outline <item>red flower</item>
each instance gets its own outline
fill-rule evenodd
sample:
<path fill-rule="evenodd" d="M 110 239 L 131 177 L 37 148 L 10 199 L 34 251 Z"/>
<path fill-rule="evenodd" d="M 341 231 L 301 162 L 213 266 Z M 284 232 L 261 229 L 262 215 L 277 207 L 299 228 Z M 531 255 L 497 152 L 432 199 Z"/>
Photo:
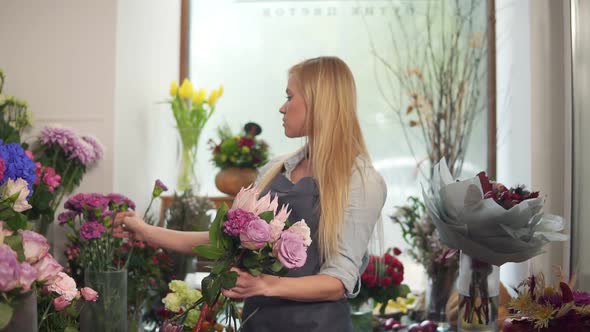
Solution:
<path fill-rule="evenodd" d="M 392 280 L 391 278 L 386 276 L 387 277 L 383 277 L 381 281 L 381 286 L 386 287 L 390 286 L 392 284 Z"/>
<path fill-rule="evenodd" d="M 384 257 L 384 260 L 386 264 L 391 265 L 393 262 L 395 258 L 390 254 L 389 253 L 385 253 L 383 257 Z"/>
<path fill-rule="evenodd" d="M 241 137 L 239 141 L 239 146 L 241 147 L 246 146 L 249 148 L 253 148 L 255 145 L 255 141 L 252 139 L 248 137 Z"/>
<path fill-rule="evenodd" d="M 2 180 L 3 179 L 6 167 L 6 164 L 4 160 L 2 159 L 0 159 L 0 180 Z"/>
<path fill-rule="evenodd" d="M 372 274 L 375 272 L 375 267 L 373 263 L 369 263 L 366 268 L 365 272 Z"/>
<path fill-rule="evenodd" d="M 215 147 L 213 151 L 214 154 L 218 154 L 220 151 L 220 145 L 219 145 L 215 146 Z"/>
<path fill-rule="evenodd" d="M 393 250 L 394 255 L 398 256 L 399 255 L 403 252 L 397 247 L 394 247 Z"/>
<path fill-rule="evenodd" d="M 400 261 L 395 258 L 394 257 L 394 262 L 389 266 L 387 267 L 386 271 L 388 275 L 392 278 L 395 284 L 400 285 L 403 280 L 404 269 L 403 265 Z"/>
<path fill-rule="evenodd" d="M 491 183 L 485 172 L 480 172 L 480 173 L 476 175 L 478 176 L 481 184 L 483 193 L 486 194 L 489 192 L 493 191 L 493 188 Z"/>
<path fill-rule="evenodd" d="M 368 274 L 363 274 L 361 278 L 362 283 L 366 285 L 368 287 L 375 287 L 377 284 L 377 276 Z"/>

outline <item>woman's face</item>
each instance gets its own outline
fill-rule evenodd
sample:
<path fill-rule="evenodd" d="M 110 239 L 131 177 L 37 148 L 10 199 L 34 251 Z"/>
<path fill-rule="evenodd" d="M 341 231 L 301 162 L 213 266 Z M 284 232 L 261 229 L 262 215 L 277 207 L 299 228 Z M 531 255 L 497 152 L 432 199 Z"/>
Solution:
<path fill-rule="evenodd" d="M 279 111 L 283 116 L 283 125 L 286 137 L 292 138 L 306 136 L 305 124 L 306 114 L 307 110 L 304 99 L 296 82 L 296 81 L 291 74 L 288 81 L 288 85 L 286 90 L 287 98 L 286 102 L 282 106 Z"/>

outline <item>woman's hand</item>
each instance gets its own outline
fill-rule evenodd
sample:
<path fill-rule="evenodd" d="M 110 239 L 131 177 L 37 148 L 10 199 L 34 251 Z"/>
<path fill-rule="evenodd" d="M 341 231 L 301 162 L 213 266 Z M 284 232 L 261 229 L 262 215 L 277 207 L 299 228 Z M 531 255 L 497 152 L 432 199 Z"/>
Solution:
<path fill-rule="evenodd" d="M 126 212 L 121 212 L 116 215 L 113 225 L 113 235 L 116 237 L 128 237 L 133 240 L 141 241 L 145 240 L 144 235 L 145 229 L 150 226 L 146 222 L 133 211 L 128 211 Z"/>
<path fill-rule="evenodd" d="M 252 275 L 246 271 L 237 268 L 233 268 L 230 270 L 238 273 L 238 277 L 236 282 L 236 286 L 230 289 L 222 289 L 222 294 L 227 297 L 237 299 L 242 299 L 254 296 L 266 295 L 265 292 L 268 288 L 268 284 L 269 278 L 273 278 L 273 276 L 263 274 L 256 276 Z"/>

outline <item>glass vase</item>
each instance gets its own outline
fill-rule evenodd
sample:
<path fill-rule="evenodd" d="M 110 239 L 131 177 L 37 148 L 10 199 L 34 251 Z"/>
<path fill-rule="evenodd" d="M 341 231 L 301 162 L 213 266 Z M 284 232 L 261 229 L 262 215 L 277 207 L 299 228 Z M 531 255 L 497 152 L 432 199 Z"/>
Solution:
<path fill-rule="evenodd" d="M 373 332 L 372 320 L 373 322 L 373 310 L 374 304 L 373 299 L 370 298 L 365 301 L 361 302 L 355 301 L 354 303 L 350 303 L 351 313 L 351 318 L 353 326 L 355 332 Z"/>
<path fill-rule="evenodd" d="M 499 267 L 473 258 L 461 252 L 460 256 L 459 271 L 459 276 L 457 284 L 459 296 L 458 315 L 458 332 L 464 332 L 479 331 L 477 332 L 498 331 L 498 323 L 499 283 Z"/>
<path fill-rule="evenodd" d="M 85 304 L 81 314 L 80 331 L 98 331 L 127 332 L 127 270 L 124 269 L 116 271 L 91 271 L 87 269 L 84 272 L 85 286 L 93 289 L 98 292 L 98 300 L 95 302 L 89 302 Z"/>
<path fill-rule="evenodd" d="M 15 331 L 22 332 L 38 332 L 37 319 L 37 297 L 36 292 L 31 292 L 30 294 L 14 302 L 12 306 L 13 310 L 13 315 L 9 323 L 4 329 L 0 329 L 1 332 L 11 332 Z M 1 300 L 0 303 L 4 303 Z"/>
<path fill-rule="evenodd" d="M 197 152 L 199 136 L 198 129 L 190 128 L 186 128 L 182 129 L 179 129 L 178 144 L 178 164 L 177 191 L 181 193 L 190 190 L 197 192 L 199 183 L 196 175 L 195 168 L 197 160 Z"/>
<path fill-rule="evenodd" d="M 426 293 L 427 305 L 426 318 L 433 321 L 437 322 L 439 326 L 439 330 L 445 331 L 449 329 L 446 316 L 446 305 L 451 294 L 455 286 L 455 282 L 457 278 L 457 266 L 448 266 L 440 264 L 434 264 L 431 269 L 431 274 L 428 281 L 428 287 Z"/>

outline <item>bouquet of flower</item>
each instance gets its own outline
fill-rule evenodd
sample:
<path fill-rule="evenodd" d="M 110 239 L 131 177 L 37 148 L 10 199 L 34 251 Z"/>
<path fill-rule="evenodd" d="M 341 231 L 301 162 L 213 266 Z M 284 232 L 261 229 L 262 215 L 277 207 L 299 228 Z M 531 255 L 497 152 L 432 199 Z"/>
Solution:
<path fill-rule="evenodd" d="M 563 281 L 554 286 L 546 285 L 543 274 L 539 273 L 530 277 L 519 285 L 518 296 L 510 301 L 508 305 L 510 312 L 509 319 L 504 323 L 503 332 L 531 331 L 533 330 L 547 332 L 556 331 L 590 331 L 590 293 L 578 291 L 573 291 L 567 283 Z"/>
<path fill-rule="evenodd" d="M 196 154 L 201 132 L 216 108 L 216 103 L 223 93 L 223 84 L 216 90 L 211 91 L 208 98 L 205 89 L 194 90 L 191 82 L 186 78 L 180 87 L 176 81 L 172 82 L 170 88 L 170 96 L 173 98 L 167 101 L 171 106 L 182 145 L 182 158 L 183 164 L 178 180 L 178 190 L 183 191 L 191 188 L 191 177 L 194 176 L 193 171 L 196 160 Z"/>
<path fill-rule="evenodd" d="M 460 273 L 458 285 L 460 296 L 459 307 L 460 317 L 468 324 L 489 324 L 495 320 L 499 285 L 490 285 L 490 276 L 500 274 L 497 267 L 507 262 L 521 262 L 540 254 L 544 245 L 552 240 L 566 240 L 565 236 L 558 232 L 563 228 L 561 217 L 544 214 L 542 211 L 544 200 L 536 193 L 529 192 L 522 186 L 510 189 L 498 183 L 492 183 L 482 171 L 477 177 L 462 181 L 455 181 L 451 175 L 444 159 L 435 166 L 430 192 L 423 191 L 424 199 L 430 215 L 439 232 L 441 240 L 447 245 L 461 251 Z"/>
<path fill-rule="evenodd" d="M 268 160 L 268 145 L 262 140 L 258 139 L 253 135 L 233 135 L 228 127 L 222 127 L 218 131 L 221 142 L 218 144 L 210 140 L 210 145 L 213 152 L 213 156 L 212 160 L 215 165 L 222 169 L 231 167 L 246 168 L 258 168 L 264 165 Z"/>
<path fill-rule="evenodd" d="M 73 192 L 80 184 L 85 173 L 102 158 L 104 149 L 97 139 L 89 135 L 79 135 L 69 128 L 56 126 L 43 128 L 39 136 L 32 146 L 32 153 L 31 157 L 36 162 L 39 175 L 43 178 L 43 182 L 38 182 L 39 188 L 32 199 L 35 207 L 29 214 L 29 218 L 34 219 L 40 218 L 41 224 L 40 231 L 45 232 L 49 223 L 53 222 L 55 212 L 65 196 Z"/>
<path fill-rule="evenodd" d="M 198 308 L 200 315 L 194 331 L 202 331 L 202 323 L 207 315 L 212 314 L 217 310 L 216 303 L 221 302 L 220 308 L 224 308 L 230 325 L 236 326 L 236 321 L 240 319 L 238 311 L 233 301 L 222 297 L 221 288 L 230 289 L 234 287 L 237 279 L 237 273 L 229 269 L 233 267 L 243 268 L 253 275 L 264 273 L 276 275 L 284 275 L 291 269 L 302 267 L 305 263 L 307 258 L 307 249 L 311 243 L 310 229 L 303 219 L 292 224 L 287 221 L 290 213 L 287 205 L 278 210 L 278 198 L 271 199 L 270 193 L 261 198 L 256 188 L 248 187 L 241 190 L 236 197 L 230 210 L 224 205 L 218 211 L 215 219 L 210 228 L 209 235 L 210 244 L 195 247 L 195 253 L 206 258 L 215 260 L 210 273 L 202 282 L 202 292 L 203 297 L 194 303 L 190 308 Z M 181 315 L 176 319 L 184 319 L 185 315 Z"/>
<path fill-rule="evenodd" d="M 78 324 L 78 318 L 86 301 L 95 302 L 98 298 L 98 293 L 90 287 L 85 287 L 78 289 L 75 281 L 67 274 L 63 272 L 59 272 L 53 283 L 44 287 L 38 298 L 38 308 L 42 309 L 42 315 L 39 311 L 40 316 L 39 323 L 39 331 L 62 331 L 77 330 Z"/>
<path fill-rule="evenodd" d="M 409 286 L 402 284 L 404 276 L 404 266 L 398 259 L 391 254 L 392 251 L 396 256 L 402 253 L 397 247 L 389 250 L 382 256 L 370 255 L 367 267 L 361 276 L 361 287 L 358 296 L 348 301 L 352 304 L 362 304 L 371 298 L 376 302 L 375 305 L 379 305 L 379 314 L 385 315 L 385 310 L 390 300 L 395 300 L 406 297 L 410 292 Z"/>
<path fill-rule="evenodd" d="M 30 112 L 27 110 L 28 106 L 26 102 L 11 96 L 7 96 L 2 93 L 5 79 L 4 71 L 0 68 L 0 139 L 8 143 L 21 143 L 21 135 L 24 130 L 30 126 L 32 121 Z"/>
<path fill-rule="evenodd" d="M 23 310 L 18 307 L 22 300 L 28 296 L 39 286 L 45 287 L 65 296 L 58 300 L 65 303 L 73 300 L 78 294 L 70 288 L 68 294 L 62 294 L 61 279 L 67 276 L 61 272 L 63 267 L 49 253 L 49 244 L 46 238 L 28 229 L 27 217 L 22 213 L 32 207 L 27 200 L 31 195 L 31 184 L 36 181 L 35 166 L 20 145 L 15 143 L 4 144 L 0 140 L 0 220 L 0 249 L 0 322 L 0 329 L 5 328 L 10 322 L 16 310 Z"/>

